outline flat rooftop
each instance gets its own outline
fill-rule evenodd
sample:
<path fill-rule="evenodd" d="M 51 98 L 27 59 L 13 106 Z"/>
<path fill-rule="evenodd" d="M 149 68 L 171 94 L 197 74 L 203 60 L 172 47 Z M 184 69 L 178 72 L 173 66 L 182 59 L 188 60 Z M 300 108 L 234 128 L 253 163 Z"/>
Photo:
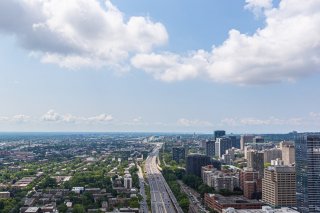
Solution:
<path fill-rule="evenodd" d="M 224 204 L 242 204 L 240 203 L 247 204 L 260 204 L 262 203 L 257 200 L 252 200 L 240 195 L 234 196 L 223 196 L 219 194 L 209 194 L 210 197 L 214 197 L 213 196 L 217 198 L 218 201 L 219 199 L 219 203 Z"/>

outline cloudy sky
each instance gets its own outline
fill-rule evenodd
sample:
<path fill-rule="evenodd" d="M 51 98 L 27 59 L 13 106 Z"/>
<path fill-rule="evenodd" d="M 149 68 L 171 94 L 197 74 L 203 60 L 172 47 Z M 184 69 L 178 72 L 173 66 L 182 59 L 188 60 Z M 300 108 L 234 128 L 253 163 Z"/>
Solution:
<path fill-rule="evenodd" d="M 239 133 L 255 133 L 299 131 L 319 131 L 320 127 L 320 0 L 263 0 L 206 0 L 200 1 L 100 0 L 0 0 L 0 131 L 149 131 L 172 132 L 210 132 L 216 129 L 224 129 L 228 132 Z"/>

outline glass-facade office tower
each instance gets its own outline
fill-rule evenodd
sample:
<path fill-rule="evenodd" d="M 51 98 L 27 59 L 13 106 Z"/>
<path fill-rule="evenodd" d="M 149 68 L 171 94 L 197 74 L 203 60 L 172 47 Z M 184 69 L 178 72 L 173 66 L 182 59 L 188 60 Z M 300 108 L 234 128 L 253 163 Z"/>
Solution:
<path fill-rule="evenodd" d="M 191 154 L 187 156 L 186 165 L 186 170 L 187 174 L 190 174 L 195 175 L 201 177 L 201 168 L 202 166 L 206 166 L 211 164 L 211 160 L 209 156 L 197 154 Z"/>
<path fill-rule="evenodd" d="M 297 200 L 297 205 L 299 212 L 306 213 L 311 213 L 320 212 L 320 134 L 302 134 L 296 137 L 295 144 L 296 150 L 295 154 L 296 158 L 296 168 Z"/>
<path fill-rule="evenodd" d="M 173 147 L 172 150 L 172 159 L 178 163 L 182 160 L 185 160 L 186 155 L 186 151 L 185 147 Z"/>
<path fill-rule="evenodd" d="M 210 157 L 214 157 L 215 153 L 215 141 L 211 140 L 210 141 L 206 141 L 206 148 L 205 146 L 206 155 Z"/>
<path fill-rule="evenodd" d="M 222 130 L 217 130 L 215 131 L 214 132 L 214 140 L 216 140 L 218 138 L 222 137 L 226 135 L 226 131 Z"/>

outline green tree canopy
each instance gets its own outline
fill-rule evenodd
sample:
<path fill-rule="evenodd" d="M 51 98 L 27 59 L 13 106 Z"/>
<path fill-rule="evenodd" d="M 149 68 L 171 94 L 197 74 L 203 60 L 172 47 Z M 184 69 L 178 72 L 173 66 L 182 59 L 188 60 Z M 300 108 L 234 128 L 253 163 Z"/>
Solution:
<path fill-rule="evenodd" d="M 85 207 L 84 209 L 83 205 L 79 204 L 76 204 L 75 206 L 74 204 L 73 211 L 71 212 L 76 213 L 85 213 Z"/>

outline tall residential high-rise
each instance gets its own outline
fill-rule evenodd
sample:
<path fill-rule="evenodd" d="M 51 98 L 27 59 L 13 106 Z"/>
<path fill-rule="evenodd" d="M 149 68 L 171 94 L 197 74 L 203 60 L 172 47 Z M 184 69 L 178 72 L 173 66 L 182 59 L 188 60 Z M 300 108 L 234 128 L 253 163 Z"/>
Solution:
<path fill-rule="evenodd" d="M 182 160 L 185 160 L 186 152 L 186 151 L 185 147 L 173 147 L 172 150 L 172 159 L 178 163 Z"/>
<path fill-rule="evenodd" d="M 295 163 L 295 146 L 293 142 L 292 142 L 285 141 L 280 143 L 280 148 L 282 151 L 282 160 L 283 160 L 285 165 L 291 165 Z"/>
<path fill-rule="evenodd" d="M 243 168 L 245 169 L 241 170 L 240 169 L 239 176 L 240 187 L 243 191 L 244 196 L 249 199 L 261 199 L 262 187 L 262 180 L 259 176 L 259 172 L 254 170 L 251 168 Z"/>
<path fill-rule="evenodd" d="M 320 134 L 301 134 L 296 137 L 295 144 L 295 151 L 296 181 L 297 186 L 296 190 L 297 198 L 297 207 L 299 212 L 306 213 L 311 213 L 320 212 Z"/>
<path fill-rule="evenodd" d="M 221 158 L 223 163 L 231 165 L 233 165 L 233 163 L 235 159 L 235 149 L 234 147 L 225 151 L 226 154 L 223 154 Z"/>
<path fill-rule="evenodd" d="M 230 138 L 226 137 L 221 137 L 223 138 L 217 138 L 215 144 L 215 156 L 216 156 L 220 158 L 221 158 L 224 153 L 225 155 L 226 150 L 230 149 L 231 147 L 232 149 L 232 142 Z"/>
<path fill-rule="evenodd" d="M 296 175 L 295 168 L 290 166 L 270 166 L 264 170 L 264 177 L 262 180 L 262 198 L 263 202 L 273 207 L 292 207 L 296 206 Z"/>
<path fill-rule="evenodd" d="M 211 163 L 211 158 L 205 155 L 195 154 L 191 154 L 187 156 L 186 165 L 186 171 L 188 174 L 192 174 L 201 177 L 201 168 L 204 166 L 210 165 Z"/>
<path fill-rule="evenodd" d="M 205 146 L 206 155 L 210 157 L 214 157 L 215 153 L 215 141 L 211 140 L 207 141 L 206 142 L 206 148 Z"/>
<path fill-rule="evenodd" d="M 259 172 L 259 177 L 263 177 L 264 163 L 264 152 L 253 150 L 251 150 L 247 152 L 247 167 L 250 168 L 254 169 L 254 170 Z"/>
<path fill-rule="evenodd" d="M 203 140 L 199 142 L 199 144 L 200 148 L 201 148 L 205 149 L 206 147 L 206 142 L 208 141 L 205 140 Z"/>
<path fill-rule="evenodd" d="M 212 172 L 217 171 L 217 167 L 216 169 L 213 165 L 209 165 L 201 167 L 201 177 L 204 183 L 209 182 L 207 181 L 208 177 Z"/>
<path fill-rule="evenodd" d="M 229 191 L 233 191 L 234 189 L 234 187 L 238 187 L 238 181 L 237 177 L 231 175 L 217 170 L 213 165 L 209 165 L 207 166 L 203 166 L 201 169 L 201 177 L 203 181 L 203 183 L 211 187 L 214 187 L 216 191 L 219 191 L 223 189 L 228 189 Z"/>
<path fill-rule="evenodd" d="M 273 148 L 271 149 L 267 149 L 263 151 L 264 153 L 264 163 L 269 163 L 273 160 L 275 160 L 279 158 L 281 159 L 282 157 L 282 150 L 277 148 Z"/>
<path fill-rule="evenodd" d="M 215 131 L 214 132 L 214 140 L 217 140 L 215 139 L 220 138 L 226 135 L 226 132 L 223 130 L 217 130 Z"/>
<path fill-rule="evenodd" d="M 240 142 L 240 149 L 243 150 L 247 143 L 251 143 L 253 142 L 253 138 L 256 136 L 252 135 L 241 135 Z"/>

